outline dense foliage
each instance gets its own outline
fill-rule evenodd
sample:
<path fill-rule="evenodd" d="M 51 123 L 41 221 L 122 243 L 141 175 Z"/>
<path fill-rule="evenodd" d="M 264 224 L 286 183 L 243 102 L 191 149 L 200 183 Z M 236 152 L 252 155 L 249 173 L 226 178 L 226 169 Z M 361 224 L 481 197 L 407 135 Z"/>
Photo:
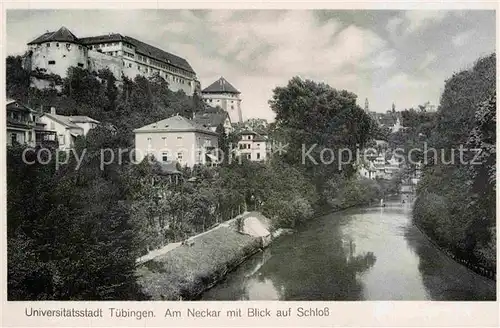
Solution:
<path fill-rule="evenodd" d="M 424 132 L 428 137 L 429 146 L 438 150 L 438 156 L 430 160 L 426 163 L 422 180 L 418 187 L 418 198 L 414 206 L 414 219 L 427 233 L 444 247 L 462 257 L 490 268 L 496 267 L 496 228 L 495 203 L 496 109 L 496 86 L 495 81 L 496 71 L 495 54 L 478 60 L 473 68 L 456 74 L 447 81 L 441 100 L 434 127 L 429 131 Z M 461 161 L 459 150 L 461 146 L 467 149 L 481 149 L 481 155 L 475 158 L 476 151 L 465 152 Z M 422 129 L 426 127 L 423 122 Z"/>
<path fill-rule="evenodd" d="M 328 179 L 347 178 L 353 175 L 356 158 L 356 149 L 363 148 L 372 137 L 376 130 L 374 121 L 356 103 L 356 95 L 344 90 L 339 91 L 326 84 L 294 77 L 289 81 L 287 86 L 275 88 L 273 96 L 269 103 L 276 115 L 276 121 L 273 127 L 276 131 L 275 139 L 287 143 L 286 153 L 283 157 L 285 161 L 300 168 L 314 183 L 321 195 Z"/>
<path fill-rule="evenodd" d="M 176 114 L 191 117 L 193 113 L 208 110 L 198 96 L 188 97 L 182 92 L 171 92 L 166 81 L 159 77 L 116 80 L 109 70 L 103 70 L 96 73 L 71 67 L 67 77 L 45 89 L 31 87 L 32 72 L 23 71 L 20 57 L 8 57 L 7 62 L 7 95 L 38 109 L 44 106 L 55 106 L 59 115 L 87 115 L 101 122 L 100 126 L 78 140 L 75 151 L 69 154 L 67 163 L 56 170 L 54 160 L 47 165 L 22 162 L 23 147 L 10 147 L 7 154 L 8 200 L 8 295 L 11 300 L 50 299 L 98 300 L 107 299 L 139 299 L 143 297 L 136 285 L 135 269 L 136 259 L 150 250 L 171 242 L 177 242 L 236 216 L 246 210 L 259 210 L 271 219 L 274 228 L 295 226 L 310 218 L 326 204 L 339 208 L 365 203 L 378 196 L 380 189 L 376 182 L 356 179 L 352 165 L 302 165 L 300 158 L 300 143 L 317 143 L 337 150 L 343 147 L 353 149 L 366 143 L 373 128 L 373 122 L 355 103 L 356 96 L 346 91 L 337 91 L 329 86 L 295 78 L 285 87 L 277 88 L 271 103 L 277 114 L 277 123 L 269 125 L 263 120 L 252 120 L 247 124 L 254 129 L 290 143 L 287 154 L 273 156 L 267 163 L 256 163 L 243 160 L 213 168 L 198 166 L 191 169 L 181 168 L 183 176 L 163 175 L 159 163 L 145 161 L 133 166 L 127 153 L 109 165 L 100 168 L 101 148 L 113 149 L 116 160 L 119 156 L 118 149 L 129 150 L 133 147 L 133 129 Z M 227 135 L 219 126 L 221 147 L 227 147 L 236 135 Z M 50 154 L 38 150 L 28 152 L 29 159 Z"/>

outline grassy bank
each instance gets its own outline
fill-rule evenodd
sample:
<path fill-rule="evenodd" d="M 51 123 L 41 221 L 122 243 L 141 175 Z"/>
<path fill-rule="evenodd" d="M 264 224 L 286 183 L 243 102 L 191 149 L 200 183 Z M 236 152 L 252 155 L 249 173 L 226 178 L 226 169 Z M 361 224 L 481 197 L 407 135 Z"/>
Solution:
<path fill-rule="evenodd" d="M 154 300 L 167 300 L 194 299 L 221 280 L 227 273 L 234 269 L 246 259 L 260 250 L 261 246 L 261 239 L 241 234 L 237 230 L 236 226 L 230 226 L 217 228 L 193 239 L 194 243 L 190 246 L 184 245 L 177 248 L 140 266 L 137 271 L 139 277 L 138 281 L 144 292 Z"/>

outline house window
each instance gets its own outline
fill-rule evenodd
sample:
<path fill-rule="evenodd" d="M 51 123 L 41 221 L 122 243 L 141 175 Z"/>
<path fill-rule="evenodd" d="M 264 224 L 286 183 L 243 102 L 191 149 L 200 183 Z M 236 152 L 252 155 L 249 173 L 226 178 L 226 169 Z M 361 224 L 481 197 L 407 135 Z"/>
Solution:
<path fill-rule="evenodd" d="M 47 43 L 46 46 L 49 47 L 50 47 L 50 43 Z"/>
<path fill-rule="evenodd" d="M 77 47 L 81 50 L 83 48 L 80 46 Z"/>
<path fill-rule="evenodd" d="M 65 136 L 61 134 L 59 134 L 59 144 L 64 145 L 65 143 Z"/>
<path fill-rule="evenodd" d="M 164 140 L 164 145 L 167 146 L 167 138 L 166 137 L 162 137 L 163 142 Z"/>
<path fill-rule="evenodd" d="M 49 60 L 48 63 L 50 65 L 55 65 L 55 61 L 53 60 Z"/>
<path fill-rule="evenodd" d="M 162 155 L 162 160 L 163 162 L 167 162 L 168 160 L 168 154 L 167 152 L 163 152 Z"/>
<path fill-rule="evenodd" d="M 56 47 L 59 47 L 59 43 L 56 43 Z"/>
<path fill-rule="evenodd" d="M 231 109 L 234 109 L 234 107 L 235 106 L 231 105 Z"/>
<path fill-rule="evenodd" d="M 17 135 L 16 133 L 12 133 L 11 136 L 11 145 L 15 145 L 13 144 L 17 143 Z"/>
<path fill-rule="evenodd" d="M 148 144 L 148 146 L 151 146 L 151 138 L 149 137 L 147 138 Z"/>
<path fill-rule="evenodd" d="M 78 67 L 82 67 L 85 65 L 82 63 L 78 63 L 77 65 Z"/>
<path fill-rule="evenodd" d="M 247 154 L 247 159 L 251 160 L 249 159 L 251 159 L 251 154 Z"/>
<path fill-rule="evenodd" d="M 28 133 L 28 141 L 31 142 L 32 140 L 32 133 L 30 130 Z"/>
<path fill-rule="evenodd" d="M 257 153 L 256 155 L 257 157 L 255 158 L 260 159 L 260 153 Z"/>
<path fill-rule="evenodd" d="M 177 159 L 180 161 L 184 160 L 183 159 L 183 153 L 182 152 L 178 152 L 177 155 Z"/>

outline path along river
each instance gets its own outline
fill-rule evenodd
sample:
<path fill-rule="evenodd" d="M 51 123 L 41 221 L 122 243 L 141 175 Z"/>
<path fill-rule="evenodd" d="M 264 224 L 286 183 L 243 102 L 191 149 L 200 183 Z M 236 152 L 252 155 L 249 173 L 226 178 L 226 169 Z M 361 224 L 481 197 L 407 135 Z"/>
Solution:
<path fill-rule="evenodd" d="M 254 256 L 233 272 L 223 281 L 202 295 L 201 300 L 473 300 L 494 300 L 496 296 L 496 282 L 478 275 L 454 261 L 438 250 L 411 222 L 411 207 L 410 203 L 388 202 L 385 207 L 358 208 L 326 215 L 310 221 L 293 234 L 280 237 L 268 248 Z"/>

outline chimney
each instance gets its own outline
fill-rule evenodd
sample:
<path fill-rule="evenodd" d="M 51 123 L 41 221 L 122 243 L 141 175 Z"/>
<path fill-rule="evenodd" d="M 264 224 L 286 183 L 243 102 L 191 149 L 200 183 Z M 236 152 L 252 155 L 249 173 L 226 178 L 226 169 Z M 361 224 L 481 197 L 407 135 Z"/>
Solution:
<path fill-rule="evenodd" d="M 50 114 L 55 115 L 56 113 L 56 108 L 55 107 L 51 107 L 50 110 Z"/>

